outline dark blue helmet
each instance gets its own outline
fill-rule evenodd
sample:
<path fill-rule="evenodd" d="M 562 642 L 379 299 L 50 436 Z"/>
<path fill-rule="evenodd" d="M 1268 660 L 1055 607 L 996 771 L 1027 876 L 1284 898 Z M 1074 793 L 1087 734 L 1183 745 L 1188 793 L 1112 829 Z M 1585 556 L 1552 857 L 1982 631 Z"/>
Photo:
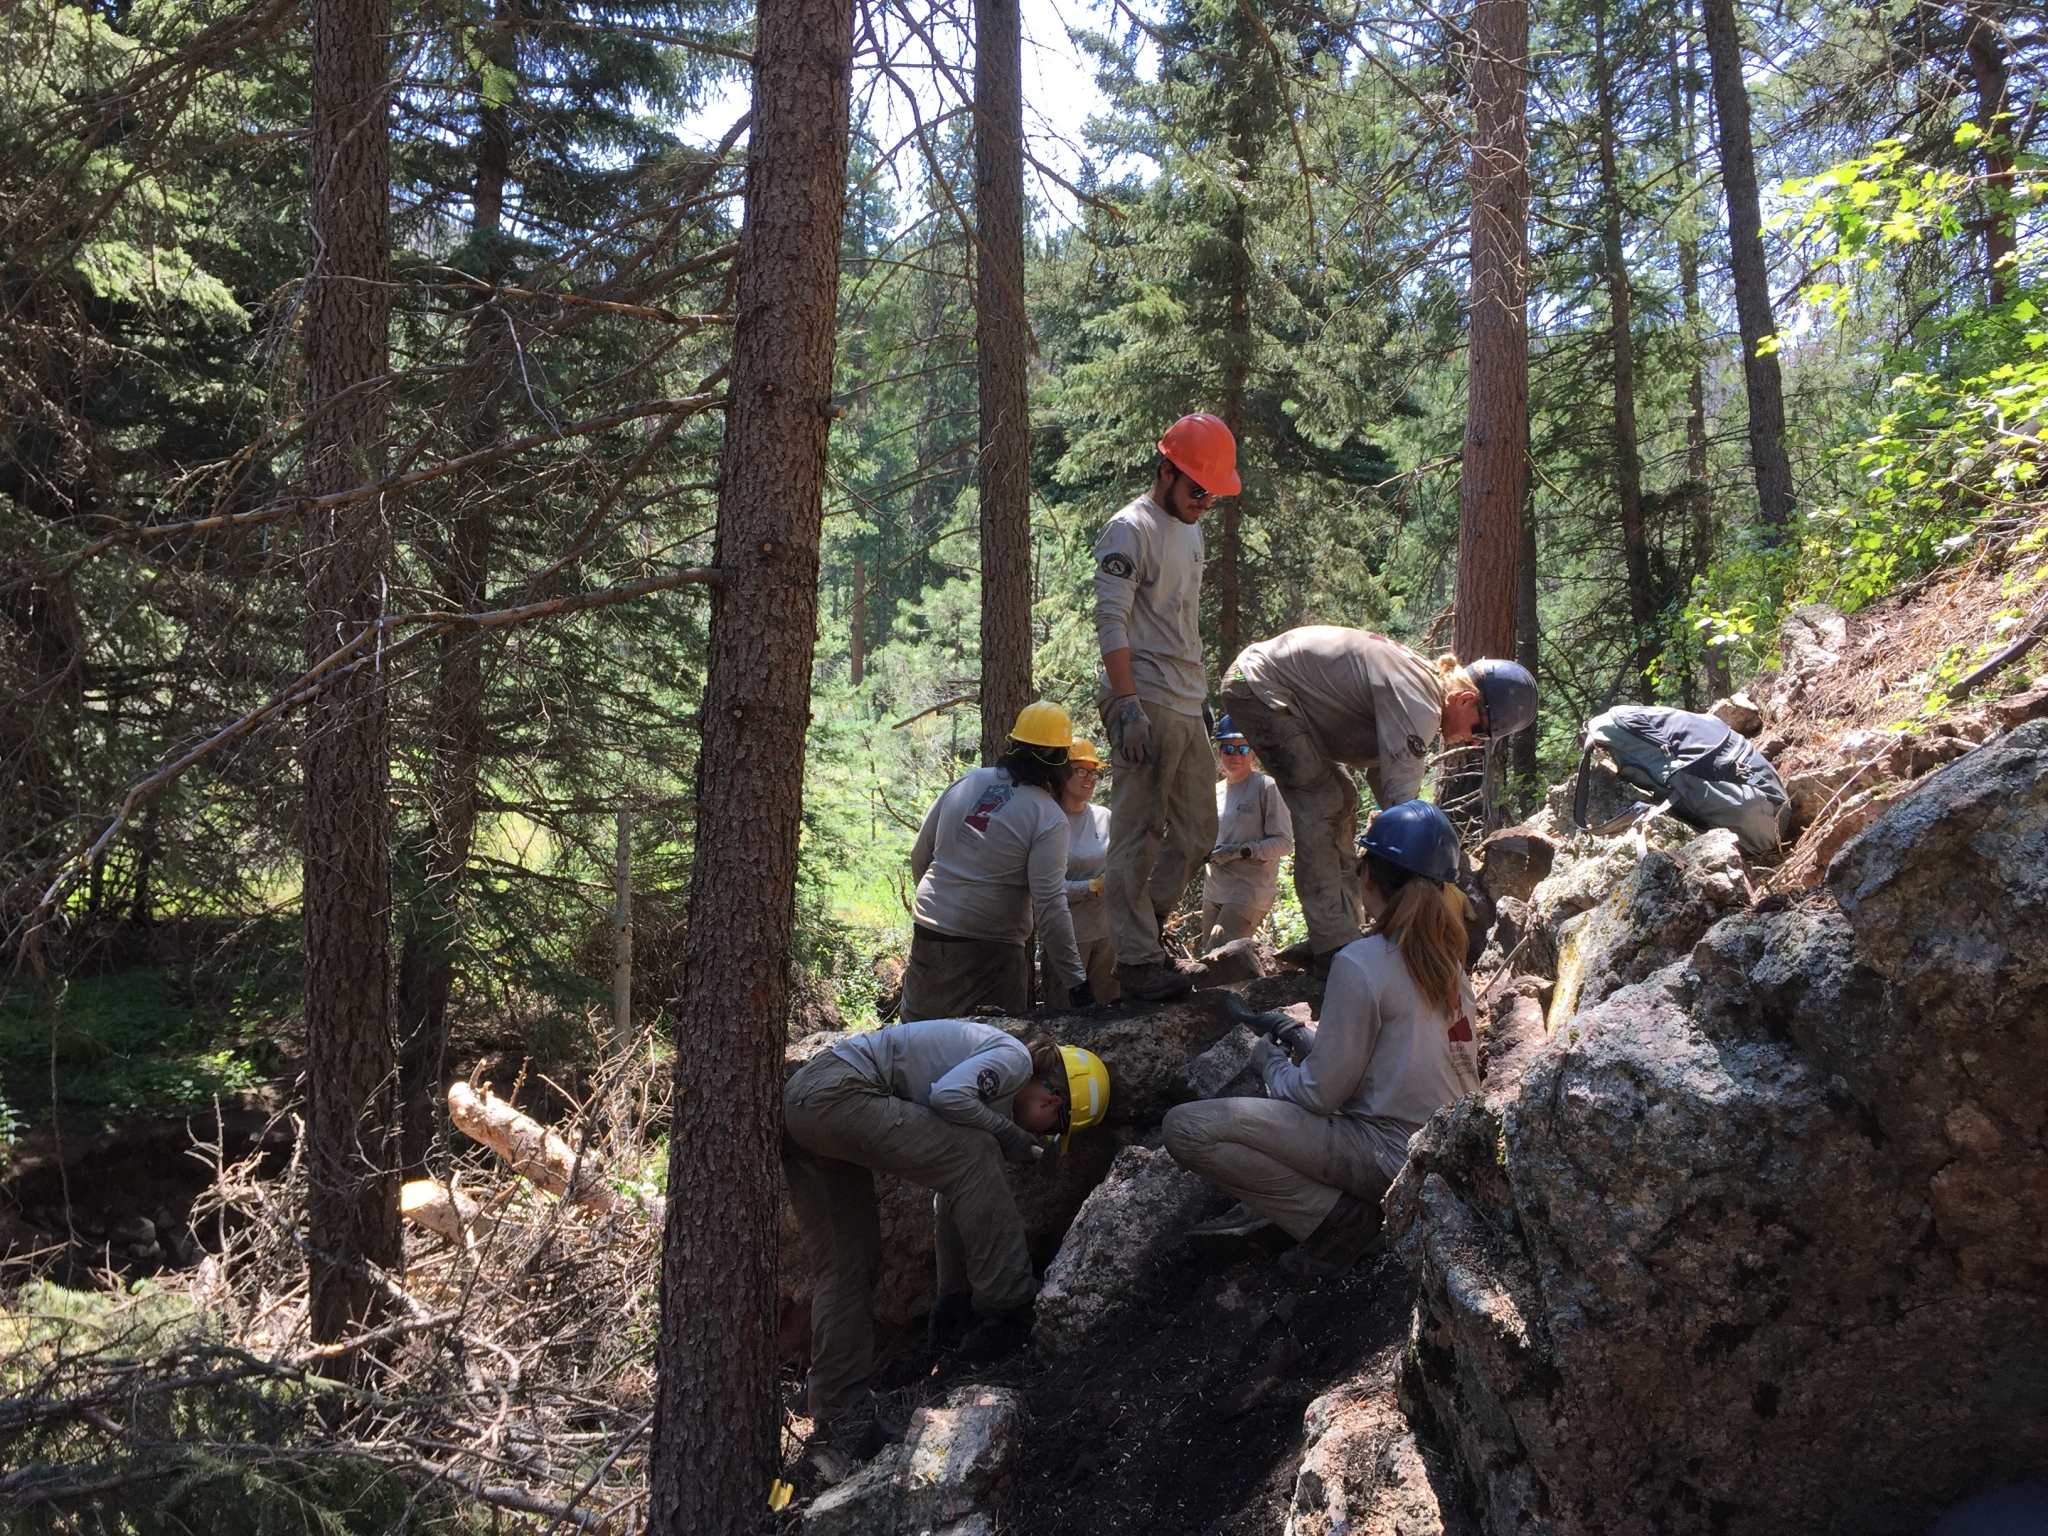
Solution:
<path fill-rule="evenodd" d="M 1375 855 L 1390 863 L 1440 883 L 1457 879 L 1460 843 L 1449 819 L 1434 803 L 1418 799 L 1397 804 L 1380 813 L 1357 842 L 1361 852 Z"/>
<path fill-rule="evenodd" d="M 1217 719 L 1215 727 L 1215 739 L 1220 742 L 1232 738 L 1242 739 L 1243 733 L 1234 726 L 1230 716 L 1226 713 Z"/>
<path fill-rule="evenodd" d="M 1483 708 L 1482 732 L 1489 739 L 1499 740 L 1514 735 L 1533 724 L 1537 714 L 1537 690 L 1535 681 L 1527 669 L 1512 661 L 1484 658 L 1467 664 L 1464 669 L 1480 690 Z"/>

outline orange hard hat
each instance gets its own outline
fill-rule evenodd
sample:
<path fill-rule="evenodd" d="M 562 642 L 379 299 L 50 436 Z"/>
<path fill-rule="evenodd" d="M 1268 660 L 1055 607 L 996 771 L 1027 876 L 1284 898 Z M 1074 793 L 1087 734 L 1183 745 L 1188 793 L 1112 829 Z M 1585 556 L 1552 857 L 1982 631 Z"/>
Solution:
<path fill-rule="evenodd" d="M 1203 488 L 1220 496 L 1238 495 L 1242 486 L 1236 470 L 1236 444 L 1230 429 L 1220 418 L 1206 412 L 1184 416 L 1173 424 L 1158 443 L 1159 453 Z"/>

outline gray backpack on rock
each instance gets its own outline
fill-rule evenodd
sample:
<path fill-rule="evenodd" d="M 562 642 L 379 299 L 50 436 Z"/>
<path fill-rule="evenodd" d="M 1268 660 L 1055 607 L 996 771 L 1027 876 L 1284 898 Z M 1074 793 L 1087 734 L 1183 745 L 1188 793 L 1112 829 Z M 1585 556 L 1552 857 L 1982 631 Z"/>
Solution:
<path fill-rule="evenodd" d="M 1583 831 L 1594 749 L 1605 748 L 1623 780 L 1667 801 L 1671 813 L 1700 832 L 1723 827 L 1735 830 L 1745 853 L 1765 854 L 1777 851 L 1789 819 L 1788 797 L 1776 770 L 1748 740 L 1712 716 L 1667 708 L 1626 705 L 1609 710 L 1588 723 L 1574 798 L 1573 821 Z"/>

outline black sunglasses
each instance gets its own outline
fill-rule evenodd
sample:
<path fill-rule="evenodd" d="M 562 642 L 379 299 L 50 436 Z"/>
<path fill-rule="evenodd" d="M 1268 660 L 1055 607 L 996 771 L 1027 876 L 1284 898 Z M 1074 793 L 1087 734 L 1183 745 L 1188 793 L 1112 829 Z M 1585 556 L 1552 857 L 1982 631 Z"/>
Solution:
<path fill-rule="evenodd" d="M 1191 500 L 1200 502 L 1213 501 L 1217 494 L 1204 488 L 1190 476 L 1176 467 L 1176 472 L 1189 488 L 1189 496 Z"/>
<path fill-rule="evenodd" d="M 1253 749 L 1247 744 L 1224 744 L 1219 747 L 1220 754 L 1233 756 L 1240 755 L 1249 755 Z"/>

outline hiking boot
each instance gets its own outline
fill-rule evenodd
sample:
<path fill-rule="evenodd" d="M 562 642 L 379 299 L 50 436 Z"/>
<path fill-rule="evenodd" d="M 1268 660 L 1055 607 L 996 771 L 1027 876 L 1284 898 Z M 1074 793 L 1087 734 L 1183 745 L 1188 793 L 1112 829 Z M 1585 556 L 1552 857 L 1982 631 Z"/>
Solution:
<path fill-rule="evenodd" d="M 935 1353 L 951 1352 L 957 1348 L 973 1323 L 971 1292 L 940 1294 L 928 1314 L 927 1349 Z"/>
<path fill-rule="evenodd" d="M 1341 1274 L 1381 1247 L 1383 1216 L 1381 1208 L 1347 1193 L 1343 1194 L 1310 1236 L 1278 1259 L 1282 1269 L 1300 1278 L 1319 1279 Z"/>
<path fill-rule="evenodd" d="M 1169 957 L 1163 960 L 1135 965 L 1117 964 L 1115 976 L 1124 998 L 1140 1001 L 1161 1001 L 1179 997 L 1189 992 L 1205 977 L 1207 968 L 1198 962 Z"/>
<path fill-rule="evenodd" d="M 1189 1229 L 1190 1238 L 1247 1238 L 1272 1223 L 1240 1201 L 1224 1214 L 1196 1224 Z"/>
<path fill-rule="evenodd" d="M 968 1364 L 979 1365 L 991 1364 L 1015 1354 L 1029 1343 L 1033 1316 L 1029 1303 L 1021 1307 L 983 1317 L 968 1330 L 955 1350 L 955 1358 Z"/>

